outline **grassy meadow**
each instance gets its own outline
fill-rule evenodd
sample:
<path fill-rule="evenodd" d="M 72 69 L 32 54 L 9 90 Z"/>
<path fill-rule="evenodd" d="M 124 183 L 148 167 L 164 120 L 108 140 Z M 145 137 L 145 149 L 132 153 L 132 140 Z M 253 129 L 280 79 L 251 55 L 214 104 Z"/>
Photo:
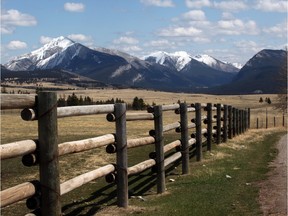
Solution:
<path fill-rule="evenodd" d="M 142 98 L 146 104 L 173 104 L 180 100 L 181 102 L 194 103 L 198 102 L 203 103 L 218 103 L 227 104 L 240 109 L 251 107 L 251 127 L 256 128 L 256 119 L 259 118 L 260 127 L 265 127 L 265 117 L 267 108 L 269 115 L 269 133 L 277 133 L 284 130 L 282 126 L 282 113 L 273 108 L 273 101 L 276 101 L 276 95 L 245 95 L 229 96 L 160 92 L 156 91 L 125 89 L 103 89 L 99 90 L 80 90 L 62 91 L 58 92 L 59 97 L 67 96 L 74 93 L 78 96 L 90 96 L 94 101 L 101 100 L 105 100 L 113 98 L 120 98 L 128 103 L 132 103 L 134 97 Z M 106 183 L 103 179 L 92 182 L 63 196 L 62 199 L 64 215 L 92 215 L 97 212 L 105 206 L 115 203 L 115 185 Z M 58 119 L 58 143 L 75 140 L 84 139 L 115 132 L 115 123 L 107 122 L 105 115 L 93 115 L 91 116 L 86 116 Z M 60 173 L 61 183 L 82 173 L 89 171 L 106 164 L 115 162 L 115 155 L 107 155 L 104 148 L 60 157 Z M 33 139 L 37 138 L 37 122 L 26 122 L 21 119 L 20 114 L 21 110 L 1 110 L 1 144 L 27 139 Z M 11 187 L 23 182 L 38 179 L 38 167 L 24 167 L 21 162 L 21 158 L 17 158 L 6 160 L 1 162 L 1 190 Z M 140 177 L 133 177 L 129 179 L 131 187 L 134 187 L 134 193 L 138 195 L 143 193 L 154 194 L 155 190 L 151 189 L 156 178 L 147 171 L 140 175 Z M 143 121 L 139 122 L 127 122 L 128 139 L 140 137 L 148 135 L 149 130 L 153 128 L 153 121 Z M 129 164 L 132 165 L 148 158 L 148 154 L 152 151 L 153 146 L 146 146 L 142 148 L 129 150 Z M 23 212 L 29 212 L 25 205 L 25 200 L 2 209 L 2 215 L 23 215 Z M 131 212 L 137 214 L 138 210 L 155 205 L 155 214 L 150 212 L 151 215 L 170 215 L 159 213 L 156 206 L 158 201 L 157 196 L 152 198 L 151 203 L 141 202 L 137 199 L 131 199 L 132 205 L 137 207 Z M 226 156 L 231 159 L 232 154 L 229 150 L 233 151 L 233 155 L 237 155 L 235 151 L 228 146 L 228 154 L 225 148 L 226 144 L 216 147 L 216 152 L 211 153 L 220 157 L 219 155 Z M 169 111 L 164 113 L 164 124 L 172 123 L 179 120 L 180 117 Z M 189 183 L 192 177 L 196 182 L 192 184 L 202 184 L 199 176 L 195 176 L 198 171 L 187 179 L 181 178 L 183 190 L 185 190 L 185 185 Z M 180 135 L 176 135 L 168 134 L 165 138 L 166 144 L 173 140 L 178 139 Z M 214 157 L 206 153 L 205 160 L 209 161 L 209 166 L 213 167 Z M 171 194 L 174 194 L 174 186 L 170 185 L 168 191 L 164 197 L 172 198 Z M 267 130 L 258 130 L 252 137 L 256 134 L 263 140 Z M 258 103 L 261 96 L 264 100 L 267 97 L 271 98 L 272 104 L 262 103 Z M 191 163 L 191 169 L 196 170 L 206 163 L 202 162 L 199 164 Z M 181 167 L 180 165 L 178 170 L 171 170 L 171 175 L 178 178 Z M 208 192 L 210 190 L 207 183 L 203 183 L 207 193 L 205 196 L 209 197 Z M 241 135 L 237 139 L 245 143 L 245 139 Z M 276 116 L 277 126 L 275 129 L 273 119 Z M 175 190 L 176 194 L 184 192 Z M 169 209 L 164 203 L 163 208 Z M 189 118 L 194 117 L 189 112 Z M 133 112 L 147 112 L 145 111 L 130 111 Z M 243 144 L 234 144 L 239 147 Z M 214 168 L 224 170 L 227 168 Z M 208 173 L 214 170 L 206 171 Z M 140 210 L 140 213 L 146 214 Z M 150 181 L 151 187 L 148 186 Z M 233 139 L 230 143 L 234 143 Z M 236 193 L 243 193 L 239 191 Z"/>

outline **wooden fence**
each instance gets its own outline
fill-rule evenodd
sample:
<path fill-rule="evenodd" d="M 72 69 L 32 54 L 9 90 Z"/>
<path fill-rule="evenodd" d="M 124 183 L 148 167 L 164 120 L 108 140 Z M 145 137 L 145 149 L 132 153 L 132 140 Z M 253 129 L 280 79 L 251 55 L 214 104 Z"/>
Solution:
<path fill-rule="evenodd" d="M 22 109 L 21 118 L 28 121 L 38 120 L 38 140 L 25 140 L 1 145 L 1 151 L 0 156 L 2 160 L 21 156 L 23 164 L 27 166 L 39 165 L 40 179 L 23 183 L 1 191 L 1 208 L 25 199 L 28 209 L 40 209 L 41 215 L 61 215 L 61 209 L 60 196 L 69 192 L 91 181 L 105 176 L 108 182 L 117 179 L 117 206 L 126 208 L 128 204 L 128 176 L 138 174 L 150 168 L 157 172 L 157 193 L 162 194 L 165 190 L 165 168 L 178 160 L 182 160 L 182 174 L 189 174 L 189 155 L 191 151 L 195 152 L 197 162 L 202 160 L 202 148 L 206 147 L 211 152 L 213 140 L 218 144 L 245 132 L 250 126 L 250 109 L 240 110 L 231 106 L 219 104 L 212 105 L 212 103 L 204 104 L 197 103 L 189 105 L 185 103 L 168 105 L 159 105 L 147 108 L 147 112 L 137 113 L 128 113 L 125 104 L 92 105 L 88 106 L 57 107 L 57 94 L 52 92 L 40 92 L 38 96 L 22 95 L 2 95 L 1 109 Z M 72 116 L 103 114 L 107 114 L 106 119 L 110 122 L 115 122 L 116 131 L 97 137 L 81 140 L 62 143 L 57 143 L 57 119 Z M 60 184 L 58 157 L 101 147 L 106 147 L 106 151 L 111 154 L 116 153 L 116 163 L 107 165 L 80 175 Z M 127 139 L 126 132 L 126 121 L 142 121 L 144 120 L 154 121 L 154 128 L 148 132 L 150 136 L 133 139 Z M 148 159 L 128 168 L 127 152 L 129 148 L 141 147 L 145 145 L 155 145 L 155 151 L 150 154 Z M 174 110 L 175 114 L 179 116 L 179 121 L 163 126 L 163 112 Z M 167 131 L 174 131 L 181 134 L 181 138 L 170 143 L 164 145 L 164 136 Z M 193 118 L 188 122 L 188 113 L 193 113 Z M 166 153 L 176 148 L 176 153 L 167 155 Z M 193 129 L 193 133 L 189 135 L 189 129 Z"/>

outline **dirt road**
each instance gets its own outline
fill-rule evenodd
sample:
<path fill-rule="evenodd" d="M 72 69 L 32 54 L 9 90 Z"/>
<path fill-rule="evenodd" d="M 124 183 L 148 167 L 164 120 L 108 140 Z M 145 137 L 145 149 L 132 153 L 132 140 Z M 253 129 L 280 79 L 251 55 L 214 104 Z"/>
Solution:
<path fill-rule="evenodd" d="M 268 175 L 268 179 L 260 184 L 260 194 L 259 199 L 264 216 L 287 216 L 287 138 L 287 134 L 281 138 L 277 145 L 277 149 L 279 150 L 279 153 L 274 161 L 268 165 L 272 168 Z"/>

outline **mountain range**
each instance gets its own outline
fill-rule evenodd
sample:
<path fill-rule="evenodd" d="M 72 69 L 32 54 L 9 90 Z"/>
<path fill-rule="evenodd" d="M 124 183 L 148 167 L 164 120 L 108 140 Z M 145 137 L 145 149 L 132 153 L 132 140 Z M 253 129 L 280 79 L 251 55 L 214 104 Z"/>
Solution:
<path fill-rule="evenodd" d="M 75 74 L 106 85 L 115 85 L 125 87 L 133 87 L 169 91 L 183 91 L 187 92 L 200 91 L 207 91 L 207 89 L 214 89 L 214 91 L 229 91 L 229 86 L 231 82 L 242 83 L 249 81 L 254 83 L 258 75 L 250 76 L 255 67 L 262 68 L 254 65 L 263 64 L 263 67 L 270 71 L 274 71 L 273 67 L 278 67 L 277 62 L 282 65 L 283 61 L 283 54 L 288 52 L 281 50 L 282 51 L 265 50 L 257 54 L 251 59 L 241 68 L 236 64 L 227 63 L 216 59 L 208 55 L 200 55 L 192 56 L 186 52 L 182 51 L 171 53 L 159 51 L 146 56 L 141 59 L 119 51 L 105 48 L 94 48 L 92 49 L 62 36 L 54 39 L 40 48 L 30 53 L 19 56 L 3 65 L 5 68 L 6 74 L 10 71 L 47 71 L 52 70 L 65 71 L 66 73 Z M 275 64 L 264 65 L 270 57 L 274 59 Z M 271 72 L 265 72 L 266 76 L 270 76 Z M 1 79 L 5 78 L 1 73 Z M 252 60 L 254 58 L 259 60 Z"/>

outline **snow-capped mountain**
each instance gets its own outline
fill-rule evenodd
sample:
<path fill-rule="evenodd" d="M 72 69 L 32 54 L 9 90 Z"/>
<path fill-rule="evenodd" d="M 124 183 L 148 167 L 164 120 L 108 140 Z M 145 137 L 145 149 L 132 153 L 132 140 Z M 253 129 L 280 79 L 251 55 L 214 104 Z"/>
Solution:
<path fill-rule="evenodd" d="M 212 68 L 213 68 L 220 71 L 228 72 L 237 73 L 240 69 L 234 66 L 233 64 L 225 62 L 218 60 L 213 57 L 210 56 L 206 54 L 202 54 L 204 55 L 197 55 L 192 58 L 200 62 L 204 63 Z"/>
<path fill-rule="evenodd" d="M 185 66 L 186 64 L 190 62 L 192 58 L 188 53 L 184 51 L 180 51 L 172 53 L 168 53 L 163 51 L 159 51 L 152 53 L 149 55 L 143 57 L 144 60 L 150 62 L 156 63 L 170 67 L 172 67 L 176 69 L 178 71 L 182 70 Z"/>
<path fill-rule="evenodd" d="M 178 71 L 180 71 L 193 59 L 205 64 L 210 67 L 216 70 L 221 71 L 227 72 L 236 73 L 241 69 L 237 68 L 241 65 L 238 64 L 237 67 L 232 64 L 230 63 L 226 63 L 222 61 L 215 59 L 215 58 L 205 54 L 203 55 L 199 55 L 193 56 L 188 53 L 184 51 L 180 51 L 172 53 L 168 53 L 163 51 L 158 51 L 143 57 L 143 59 L 150 62 L 154 62 L 159 64 L 174 68 Z"/>
<path fill-rule="evenodd" d="M 25 70 L 44 69 L 48 69 L 52 68 L 56 66 L 66 58 L 67 58 L 66 54 L 64 51 L 71 47 L 75 45 L 75 44 L 76 43 L 69 39 L 62 36 L 57 38 L 56 38 L 51 41 L 40 48 L 28 54 L 27 54 L 17 57 L 6 64 L 5 65 L 7 69 L 16 71 L 19 70 Z"/>
<path fill-rule="evenodd" d="M 176 87 L 181 89 L 184 85 L 187 89 L 191 82 L 172 69 L 171 69 L 159 64 L 146 62 L 140 59 L 118 51 L 101 48 L 95 49 L 91 49 L 81 44 L 64 37 L 60 37 L 54 39 L 50 42 L 42 47 L 30 53 L 18 57 L 4 65 L 7 69 L 16 71 L 31 70 L 61 69 L 71 72 L 109 84 L 147 88 L 152 88 L 162 90 L 172 90 Z"/>

